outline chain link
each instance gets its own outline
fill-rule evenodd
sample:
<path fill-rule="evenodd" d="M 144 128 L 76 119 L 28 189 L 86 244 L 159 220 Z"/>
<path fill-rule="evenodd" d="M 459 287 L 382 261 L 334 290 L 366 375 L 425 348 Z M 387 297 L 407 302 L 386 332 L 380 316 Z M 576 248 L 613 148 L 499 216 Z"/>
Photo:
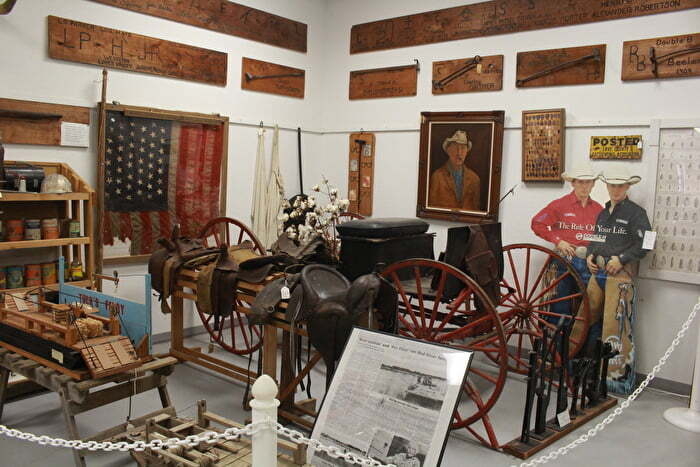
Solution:
<path fill-rule="evenodd" d="M 281 435 L 299 444 L 304 444 L 316 450 L 325 452 L 332 457 L 337 459 L 341 458 L 351 464 L 356 464 L 369 467 L 396 467 L 392 464 L 386 465 L 372 459 L 359 456 L 342 450 L 335 446 L 325 446 L 319 441 L 305 437 L 302 433 L 284 427 L 270 418 L 263 421 L 249 424 L 242 428 L 229 428 L 221 432 L 208 431 L 197 435 L 188 436 L 183 439 L 177 438 L 159 439 L 148 442 L 143 441 L 127 442 L 106 442 L 71 440 L 67 440 L 60 438 L 52 438 L 44 435 L 38 436 L 0 425 L 0 434 L 8 437 L 50 446 L 92 451 L 143 451 L 147 449 L 156 450 L 166 449 L 177 446 L 192 448 L 203 442 L 211 444 L 224 440 L 233 440 L 245 436 L 250 437 L 263 430 L 275 430 Z"/>
<path fill-rule="evenodd" d="M 625 400 L 601 421 L 578 438 L 570 443 L 558 449 L 531 461 L 521 463 L 519 467 L 533 467 L 539 464 L 544 464 L 566 454 L 571 450 L 587 441 L 599 433 L 628 407 L 635 400 L 654 378 L 668 359 L 683 338 L 700 309 L 700 303 L 697 303 L 694 307 L 674 339 L 652 370 L 629 397 Z M 697 366 L 700 362 L 696 362 Z"/>
<path fill-rule="evenodd" d="M 286 428 L 280 424 L 277 424 L 277 432 L 281 435 L 299 444 L 305 444 L 317 451 L 321 451 L 326 453 L 331 457 L 337 459 L 341 458 L 349 464 L 355 464 L 370 467 L 397 467 L 393 464 L 384 464 L 371 458 L 367 458 L 362 456 L 358 456 L 350 452 L 345 452 L 341 449 L 335 446 L 325 446 L 320 441 L 306 437 L 300 432 Z"/>
<path fill-rule="evenodd" d="M 189 436 L 183 439 L 177 438 L 171 438 L 164 440 L 154 440 L 148 443 L 144 441 L 126 442 L 106 442 L 71 440 L 67 440 L 60 438 L 51 438 L 45 435 L 39 436 L 30 433 L 26 433 L 0 425 L 0 434 L 8 437 L 50 446 L 92 451 L 143 451 L 147 449 L 157 450 L 180 446 L 191 448 L 203 442 L 212 444 L 224 440 L 233 440 L 245 436 L 249 437 L 264 429 L 276 429 L 276 421 L 269 419 L 249 425 L 242 428 L 231 427 L 221 432 L 208 431 L 198 435 Z"/>

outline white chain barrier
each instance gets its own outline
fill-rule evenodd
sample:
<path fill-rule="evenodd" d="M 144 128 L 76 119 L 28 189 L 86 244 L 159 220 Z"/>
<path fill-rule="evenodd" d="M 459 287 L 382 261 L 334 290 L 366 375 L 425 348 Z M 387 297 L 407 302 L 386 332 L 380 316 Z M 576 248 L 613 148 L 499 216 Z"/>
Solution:
<path fill-rule="evenodd" d="M 654 378 L 683 338 L 700 309 L 700 303 L 697 303 L 691 312 L 674 339 L 658 362 L 634 392 L 599 423 L 575 440 L 568 444 L 558 449 L 529 462 L 522 462 L 519 467 L 533 467 L 539 464 L 544 464 L 566 454 L 571 450 L 587 441 L 591 438 L 595 436 L 601 431 L 626 409 L 640 394 Z"/>
<path fill-rule="evenodd" d="M 305 437 L 302 433 L 287 428 L 269 418 L 267 420 L 253 424 L 249 424 L 242 428 L 231 427 L 221 432 L 208 431 L 197 435 L 193 435 L 182 438 L 171 438 L 162 440 L 128 442 L 107 442 L 68 440 L 46 436 L 39 436 L 0 425 L 0 434 L 7 437 L 36 443 L 40 445 L 92 451 L 119 451 L 126 452 L 131 450 L 138 451 L 167 449 L 180 446 L 188 449 L 204 443 L 214 444 L 223 440 L 229 441 L 238 439 L 242 436 L 250 437 L 262 430 L 270 429 L 298 444 L 305 444 L 317 451 L 323 451 L 333 458 L 338 459 L 342 458 L 345 462 L 370 467 L 397 467 L 392 464 L 385 465 L 373 459 L 362 457 L 349 452 L 345 452 L 336 446 L 327 446 L 316 440 Z"/>

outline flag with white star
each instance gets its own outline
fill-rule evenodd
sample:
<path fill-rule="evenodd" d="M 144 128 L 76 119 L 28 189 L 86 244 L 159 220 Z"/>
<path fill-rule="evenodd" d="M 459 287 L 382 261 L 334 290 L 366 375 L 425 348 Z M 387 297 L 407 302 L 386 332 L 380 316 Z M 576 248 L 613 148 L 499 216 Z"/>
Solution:
<path fill-rule="evenodd" d="M 222 148 L 222 127 L 178 122 L 171 120 L 129 117 L 118 111 L 108 111 L 105 126 L 104 188 L 105 214 L 103 224 L 104 244 L 111 245 L 116 237 L 123 241 L 130 240 L 131 255 L 150 253 L 156 249 L 158 238 L 169 236 L 174 224 L 179 223 L 183 235 L 190 237 L 197 236 L 202 226 L 210 219 L 219 216 Z"/>

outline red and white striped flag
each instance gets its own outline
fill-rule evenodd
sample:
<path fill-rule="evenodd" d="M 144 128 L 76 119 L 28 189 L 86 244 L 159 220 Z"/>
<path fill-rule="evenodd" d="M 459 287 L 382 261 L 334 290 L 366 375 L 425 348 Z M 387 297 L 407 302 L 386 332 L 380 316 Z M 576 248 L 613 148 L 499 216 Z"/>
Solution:
<path fill-rule="evenodd" d="M 220 215 L 220 187 L 223 129 L 219 126 L 184 123 L 168 120 L 128 117 L 121 112 L 107 111 L 105 140 L 105 213 L 102 227 L 104 245 L 112 245 L 115 237 L 123 241 L 130 240 L 130 255 L 147 254 L 157 249 L 157 239 L 170 235 L 174 224 L 180 223 L 182 236 L 195 237 L 208 220 Z"/>

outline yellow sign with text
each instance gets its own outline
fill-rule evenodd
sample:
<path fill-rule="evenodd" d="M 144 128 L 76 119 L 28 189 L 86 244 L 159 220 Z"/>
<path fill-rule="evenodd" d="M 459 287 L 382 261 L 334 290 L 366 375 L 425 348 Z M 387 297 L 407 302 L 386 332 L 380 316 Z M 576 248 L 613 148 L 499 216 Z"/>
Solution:
<path fill-rule="evenodd" d="M 642 151 L 642 135 L 630 135 L 628 136 L 592 136 L 590 142 L 590 159 L 641 159 Z"/>

